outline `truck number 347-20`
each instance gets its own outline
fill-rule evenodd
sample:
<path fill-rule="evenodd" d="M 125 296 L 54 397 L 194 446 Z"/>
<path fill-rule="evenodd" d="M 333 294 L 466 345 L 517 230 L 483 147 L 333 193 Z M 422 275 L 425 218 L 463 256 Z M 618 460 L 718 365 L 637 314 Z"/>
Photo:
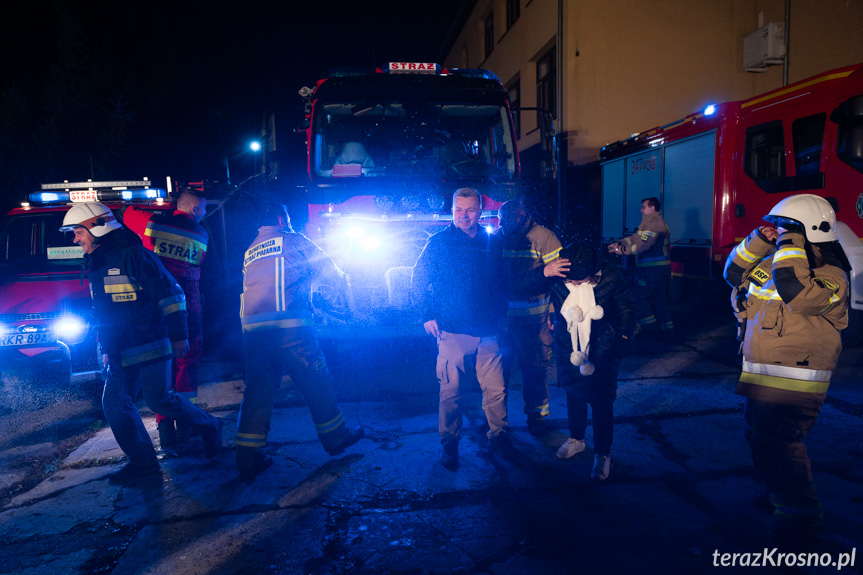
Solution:
<path fill-rule="evenodd" d="M 637 174 L 644 171 L 656 170 L 656 156 L 650 156 L 645 158 L 639 158 L 631 160 L 630 168 L 631 168 L 630 174 Z"/>

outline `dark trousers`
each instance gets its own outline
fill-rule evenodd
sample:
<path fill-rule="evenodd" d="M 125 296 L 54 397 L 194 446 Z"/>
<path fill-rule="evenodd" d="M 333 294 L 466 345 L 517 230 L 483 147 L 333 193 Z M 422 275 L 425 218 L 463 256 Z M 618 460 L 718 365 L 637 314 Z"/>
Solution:
<path fill-rule="evenodd" d="M 591 402 L 592 417 L 594 436 L 594 450 L 596 455 L 609 455 L 613 440 L 613 425 L 614 421 L 613 410 L 613 403 L 605 400 Z M 569 423 L 570 437 L 579 440 L 584 440 L 587 425 L 588 401 L 573 394 L 567 394 L 567 408 Z"/>
<path fill-rule="evenodd" d="M 617 383 L 620 361 L 610 350 L 605 353 L 599 353 L 591 359 L 595 365 L 595 372 L 588 376 L 581 375 L 579 368 L 571 364 L 568 351 L 558 346 L 556 351 L 558 359 L 558 379 L 567 396 L 567 409 L 569 421 L 570 436 L 575 439 L 584 440 L 587 422 L 587 405 L 591 407 L 594 436 L 594 452 L 599 455 L 609 455 L 613 440 L 613 404 L 616 398 Z"/>
<path fill-rule="evenodd" d="M 135 403 L 139 390 L 143 390 L 143 395 L 148 407 L 154 411 L 188 426 L 194 434 L 199 434 L 218 425 L 217 419 L 194 405 L 185 398 L 169 390 L 170 359 L 125 367 L 121 367 L 120 356 L 109 355 L 108 374 L 104 388 L 102 402 L 105 416 L 118 444 L 129 458 L 132 465 L 145 466 L 157 463 L 155 450 L 139 414 Z"/>
<path fill-rule="evenodd" d="M 821 507 L 814 484 L 810 462 L 803 440 L 815 423 L 820 408 L 785 405 L 755 400 L 746 398 L 744 413 L 746 425 L 746 435 L 751 451 L 756 479 L 767 486 L 776 514 L 786 519 L 821 519 Z"/>
<path fill-rule="evenodd" d="M 649 268 L 642 269 L 636 268 L 635 281 L 633 293 L 638 309 L 638 320 L 643 330 L 659 329 L 664 330 L 670 330 L 674 328 L 667 302 L 667 295 L 670 276 L 668 270 L 649 269 Z"/>
<path fill-rule="evenodd" d="M 527 320 L 511 318 L 508 324 L 504 355 L 504 375 L 508 386 L 510 372 L 514 357 L 517 356 L 522 376 L 522 391 L 524 402 L 524 411 L 529 421 L 542 420 L 549 416 L 549 395 L 547 373 L 552 354 L 553 335 L 548 325 L 547 314 Z"/>
<path fill-rule="evenodd" d="M 285 340 L 286 346 L 280 349 L 248 350 L 244 353 L 246 387 L 238 418 L 237 451 L 237 466 L 242 469 L 252 466 L 256 451 L 266 445 L 275 396 L 280 386 L 284 374 L 287 373 L 306 402 L 318 436 L 324 448 L 328 450 L 337 447 L 351 435 L 343 415 L 335 399 L 332 387 L 332 377 L 319 344 L 312 331 L 298 329 Z"/>

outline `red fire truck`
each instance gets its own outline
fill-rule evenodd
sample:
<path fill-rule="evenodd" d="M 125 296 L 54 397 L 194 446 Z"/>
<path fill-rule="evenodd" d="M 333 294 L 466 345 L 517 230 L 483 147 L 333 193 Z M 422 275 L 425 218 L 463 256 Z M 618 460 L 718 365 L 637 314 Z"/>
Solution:
<path fill-rule="evenodd" d="M 754 228 L 764 224 L 762 218 L 779 200 L 796 193 L 813 193 L 827 198 L 836 208 L 840 240 L 853 265 L 851 306 L 852 314 L 848 336 L 857 340 L 863 333 L 861 314 L 863 307 L 863 205 L 863 64 L 833 70 L 747 100 L 707 106 L 704 110 L 603 147 L 600 154 L 602 170 L 602 242 L 611 242 L 634 232 L 640 221 L 641 199 L 658 196 L 671 233 L 672 274 L 679 277 L 717 277 L 730 251 Z"/>
<path fill-rule="evenodd" d="M 100 201 L 116 212 L 133 203 L 148 206 L 152 209 L 173 209 L 166 190 L 155 187 L 146 178 L 138 181 L 86 182 L 67 182 L 41 185 L 41 191 L 29 194 L 29 201 L 10 211 L 0 234 L 0 376 L 11 370 L 61 382 L 96 377 L 99 369 L 96 336 L 91 327 L 91 303 L 87 276 L 83 269 L 83 253 L 81 247 L 73 244 L 71 234 L 59 232 L 65 212 L 76 202 Z"/>
<path fill-rule="evenodd" d="M 302 127 L 306 136 L 308 180 L 307 190 L 308 216 L 305 233 L 328 252 L 350 276 L 358 314 L 368 320 L 381 320 L 388 310 L 404 310 L 408 304 L 405 289 L 411 267 L 431 234 L 451 223 L 451 196 L 458 187 L 475 187 L 483 196 L 482 225 L 495 226 L 498 206 L 519 194 L 520 168 L 508 93 L 490 71 L 470 69 L 443 69 L 439 64 L 393 62 L 385 69 L 336 71 L 300 93 L 306 100 L 306 118 Z"/>

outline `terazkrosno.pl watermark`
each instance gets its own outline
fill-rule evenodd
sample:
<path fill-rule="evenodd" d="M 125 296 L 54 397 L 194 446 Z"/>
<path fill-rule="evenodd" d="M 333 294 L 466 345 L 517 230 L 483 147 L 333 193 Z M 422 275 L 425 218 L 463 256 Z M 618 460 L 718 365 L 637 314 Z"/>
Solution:
<path fill-rule="evenodd" d="M 829 553 L 797 553 L 781 552 L 776 548 L 764 548 L 761 552 L 728 553 L 722 553 L 716 549 L 713 553 L 713 567 L 780 567 L 784 566 L 791 567 L 832 567 L 839 571 L 846 567 L 854 568 L 856 559 L 856 547 L 849 552 L 833 554 Z"/>

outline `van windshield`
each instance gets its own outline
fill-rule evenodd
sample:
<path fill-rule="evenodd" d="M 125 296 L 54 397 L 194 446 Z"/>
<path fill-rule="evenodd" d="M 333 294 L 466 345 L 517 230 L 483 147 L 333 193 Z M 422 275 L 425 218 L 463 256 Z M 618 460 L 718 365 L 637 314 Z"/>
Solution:
<path fill-rule="evenodd" d="M 32 271 L 39 271 L 47 267 L 64 266 L 80 266 L 83 261 L 83 253 L 81 247 L 74 245 L 72 233 L 59 231 L 66 211 L 55 211 L 29 214 L 22 214 L 11 217 L 0 232 L 0 263 L 14 266 L 23 272 Z"/>

